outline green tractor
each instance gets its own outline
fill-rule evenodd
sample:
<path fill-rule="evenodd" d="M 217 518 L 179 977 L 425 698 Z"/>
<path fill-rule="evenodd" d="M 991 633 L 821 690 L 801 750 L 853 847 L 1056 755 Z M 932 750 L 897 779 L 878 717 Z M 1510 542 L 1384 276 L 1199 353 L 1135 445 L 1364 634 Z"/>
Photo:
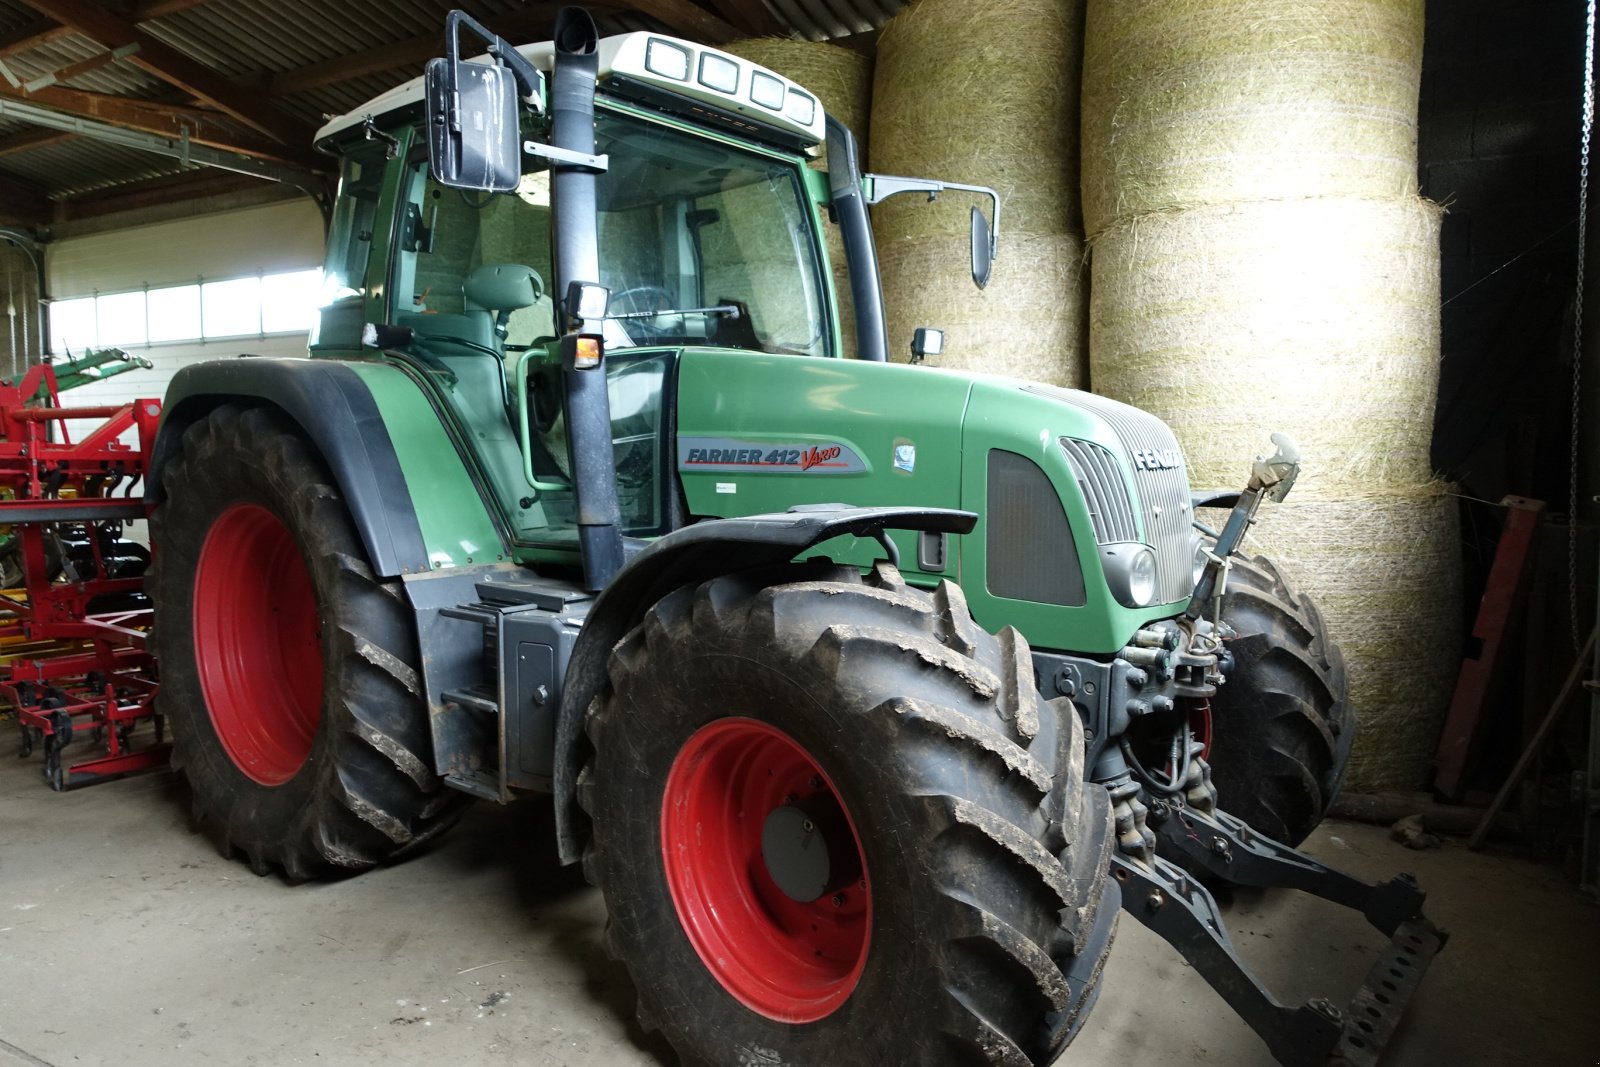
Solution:
<path fill-rule="evenodd" d="M 988 189 L 860 174 L 853 139 L 803 86 L 723 52 L 645 31 L 601 40 L 587 14 L 565 10 L 550 43 L 516 49 L 457 11 L 447 22 L 447 55 L 420 77 L 323 128 L 317 145 L 342 161 L 325 271 L 330 293 L 306 360 L 241 359 L 186 367 L 172 382 L 152 466 L 155 638 L 176 765 L 191 785 L 197 821 L 227 854 L 295 880 L 361 870 L 404 855 L 449 827 L 467 801 L 552 793 L 560 854 L 601 886 L 609 913 L 608 945 L 632 970 L 641 1018 L 689 1062 L 827 1064 L 1051 1063 L 1086 1021 L 1121 909 L 1175 944 L 1285 1062 L 1371 1061 L 1443 937 L 1421 916 L 1422 894 L 1407 878 L 1366 886 L 1293 850 L 1331 800 L 1350 738 L 1341 662 L 1315 611 L 1266 563 L 1234 554 L 1257 506 L 1286 492 L 1299 462 L 1286 438 L 1239 493 L 1192 495 L 1173 433 L 1155 418 L 1107 399 L 1027 382 L 890 363 L 867 205 L 894 193 L 970 190 L 993 200 L 987 215 L 973 207 L 973 279 L 987 280 L 1000 208 Z M 1205 884 L 1289 885 L 1358 909 L 1395 940 L 1350 1007 L 1280 1005 L 1241 966 Z M 823 236 L 839 227 L 855 306 L 854 338 L 841 337 Z M 1248 803 L 1249 824 L 1217 809 L 1215 781 Z M 1199 506 L 1232 508 L 1220 531 L 1196 525 Z M 487 41 L 488 56 L 462 61 L 462 31 Z"/>

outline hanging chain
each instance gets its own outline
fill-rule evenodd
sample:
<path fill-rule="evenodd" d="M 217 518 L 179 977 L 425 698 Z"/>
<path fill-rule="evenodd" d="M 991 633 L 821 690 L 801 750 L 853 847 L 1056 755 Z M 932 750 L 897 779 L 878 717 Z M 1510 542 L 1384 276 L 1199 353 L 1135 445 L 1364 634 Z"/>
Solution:
<path fill-rule="evenodd" d="M 1594 113 L 1594 78 L 1596 15 L 1596 0 L 1587 0 L 1582 127 L 1580 154 L 1580 180 L 1578 214 L 1578 241 L 1576 269 L 1572 364 L 1570 466 L 1568 504 L 1568 561 L 1570 626 L 1573 644 L 1576 649 L 1587 630 L 1579 621 L 1578 568 L 1578 507 L 1580 451 L 1580 388 L 1582 383 L 1584 294 L 1587 245 L 1587 199 L 1589 179 L 1589 163 Z"/>

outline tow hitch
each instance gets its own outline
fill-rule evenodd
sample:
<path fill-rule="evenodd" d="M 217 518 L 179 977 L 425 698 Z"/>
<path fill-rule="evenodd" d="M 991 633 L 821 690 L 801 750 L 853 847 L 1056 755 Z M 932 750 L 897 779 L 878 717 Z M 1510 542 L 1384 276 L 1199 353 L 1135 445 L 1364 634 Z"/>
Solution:
<path fill-rule="evenodd" d="M 1426 896 L 1406 873 L 1382 884 L 1368 884 L 1252 831 L 1241 821 L 1218 810 L 1207 814 L 1182 806 L 1159 803 L 1151 807 L 1149 822 L 1157 837 L 1157 853 L 1149 862 L 1121 853 L 1112 858 L 1112 874 L 1121 887 L 1123 908 L 1177 949 L 1264 1041 L 1279 1062 L 1292 1067 L 1337 1063 L 1357 1067 L 1376 1063 L 1431 961 L 1448 936 L 1420 913 Z M 1175 862 L 1180 860 L 1241 885 L 1297 889 L 1358 911 L 1391 941 L 1343 1010 L 1319 997 L 1295 1008 L 1278 1002 L 1237 957 L 1216 904 L 1208 890 Z"/>
<path fill-rule="evenodd" d="M 1218 809 L 1215 790 L 1185 716 L 1179 721 L 1174 750 L 1189 757 L 1164 781 L 1137 760 L 1104 753 L 1096 776 L 1118 796 L 1120 848 L 1111 865 L 1124 909 L 1176 948 L 1265 1042 L 1277 1061 L 1290 1067 L 1331 1064 L 1359 1067 L 1377 1063 L 1430 962 L 1448 936 L 1421 914 L 1425 896 L 1411 875 L 1402 874 L 1383 884 L 1368 884 L 1250 829 L 1243 821 Z M 1291 1007 L 1276 1000 L 1236 955 L 1214 898 L 1190 871 L 1201 871 L 1236 885 L 1300 890 L 1359 912 L 1391 941 L 1342 1011 L 1326 998 Z M 1282 501 L 1300 472 L 1300 451 L 1290 436 L 1274 433 L 1274 453 L 1256 460 L 1245 490 L 1196 502 L 1233 507 L 1220 534 L 1200 527 L 1215 542 L 1184 617 L 1197 624 L 1208 611 L 1217 628 L 1210 634 L 1198 629 L 1190 648 L 1194 664 L 1222 655 L 1222 603 L 1231 562 L 1263 501 Z M 1191 677 L 1190 695 L 1204 697 L 1225 680 L 1208 666 L 1203 669 L 1203 684 Z"/>

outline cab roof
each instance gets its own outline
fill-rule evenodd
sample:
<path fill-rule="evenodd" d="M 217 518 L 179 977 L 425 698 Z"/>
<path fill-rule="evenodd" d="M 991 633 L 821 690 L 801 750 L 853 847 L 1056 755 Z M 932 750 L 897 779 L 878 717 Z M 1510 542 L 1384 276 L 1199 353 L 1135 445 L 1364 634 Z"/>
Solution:
<path fill-rule="evenodd" d="M 598 70 L 600 87 L 625 84 L 655 100 L 679 98 L 691 116 L 697 102 L 777 130 L 805 147 L 820 144 L 825 138 L 825 116 L 820 102 L 808 89 L 768 69 L 720 50 L 646 30 L 602 38 L 598 44 Z M 381 94 L 361 106 L 326 123 L 315 135 L 319 145 L 372 119 L 376 120 L 408 108 L 422 105 L 425 79 L 420 75 Z M 552 71 L 555 51 L 551 41 L 519 46 L 517 51 L 547 76 Z M 485 54 L 472 61 L 490 62 Z"/>

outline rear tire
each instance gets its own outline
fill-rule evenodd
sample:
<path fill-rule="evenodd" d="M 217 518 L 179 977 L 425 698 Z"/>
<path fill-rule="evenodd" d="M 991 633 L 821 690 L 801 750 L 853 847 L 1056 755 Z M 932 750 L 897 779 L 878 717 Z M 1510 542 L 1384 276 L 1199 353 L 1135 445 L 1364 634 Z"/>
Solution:
<path fill-rule="evenodd" d="M 1344 657 L 1328 635 L 1321 612 L 1310 598 L 1298 592 L 1269 559 L 1260 556 L 1235 558 L 1230 572 L 1222 616 L 1237 635 L 1226 644 L 1236 662 L 1212 701 L 1209 760 L 1220 806 L 1267 836 L 1291 846 L 1299 845 L 1321 822 L 1344 780 L 1355 730 L 1347 699 Z"/>
<path fill-rule="evenodd" d="M 1028 646 L 1012 628 L 992 637 L 972 622 L 959 589 L 946 582 L 932 595 L 906 586 L 893 568 L 881 564 L 865 582 L 854 569 L 812 565 L 765 576 L 732 575 L 678 591 L 659 602 L 613 652 L 607 686 L 590 709 L 588 728 L 595 750 L 579 781 L 579 798 L 594 822 L 584 871 L 603 889 L 609 913 L 607 946 L 633 973 L 641 1025 L 661 1032 L 688 1064 L 1048 1064 L 1077 1032 L 1094 1000 L 1118 911 L 1118 891 L 1105 892 L 1112 833 L 1106 792 L 1083 784 L 1083 728 L 1069 704 L 1044 704 L 1035 692 Z M 820 839 L 843 870 L 809 902 L 783 890 L 761 833 L 797 807 L 820 814 L 793 859 Z"/>
<path fill-rule="evenodd" d="M 184 431 L 181 454 L 165 469 L 163 502 L 152 516 L 152 533 L 159 550 L 147 583 L 155 605 L 154 645 L 163 674 L 158 708 L 172 728 L 173 763 L 192 787 L 194 819 L 226 856 L 241 851 L 258 875 L 280 866 L 291 880 L 368 868 L 415 846 L 449 826 L 464 800 L 431 772 L 429 719 L 421 695 L 415 634 L 398 581 L 380 581 L 371 570 L 340 493 L 319 457 L 288 420 L 270 409 L 224 405 Z"/>

